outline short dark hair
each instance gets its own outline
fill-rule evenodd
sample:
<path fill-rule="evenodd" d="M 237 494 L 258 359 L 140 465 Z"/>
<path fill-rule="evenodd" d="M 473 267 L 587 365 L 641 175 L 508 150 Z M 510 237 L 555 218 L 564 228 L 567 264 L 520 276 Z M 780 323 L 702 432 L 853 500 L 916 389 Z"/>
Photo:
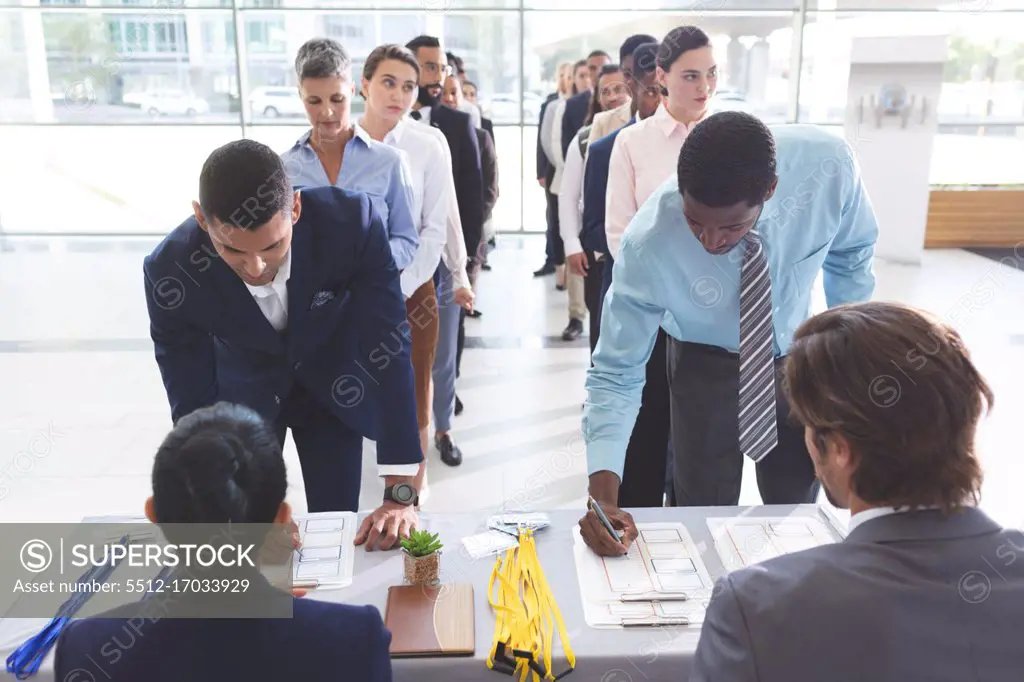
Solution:
<path fill-rule="evenodd" d="M 206 220 L 214 220 L 243 229 L 256 230 L 281 212 L 290 212 L 293 204 L 294 190 L 280 156 L 266 145 L 250 139 L 228 142 L 212 152 L 202 167 L 199 183 L 199 202 Z"/>
<path fill-rule="evenodd" d="M 315 38 L 307 41 L 300 47 L 296 55 L 294 66 L 299 83 L 308 78 L 349 77 L 351 70 L 351 60 L 344 48 L 339 42 L 329 38 Z"/>
<path fill-rule="evenodd" d="M 415 55 L 420 48 L 441 48 L 441 42 L 437 37 L 426 35 L 420 35 L 409 41 L 405 46 L 408 49 Z"/>
<path fill-rule="evenodd" d="M 584 126 L 592 124 L 595 116 L 603 110 L 600 101 L 600 91 L 599 87 L 601 78 L 607 75 L 617 73 L 621 73 L 622 70 L 619 64 L 606 64 L 600 68 L 597 80 L 594 84 L 591 100 L 588 108 L 588 112 L 584 122 Z"/>
<path fill-rule="evenodd" d="M 657 43 L 656 37 L 645 34 L 634 34 L 624 40 L 619 49 L 619 59 L 620 63 L 627 57 L 632 56 L 637 47 L 645 43 Z"/>
<path fill-rule="evenodd" d="M 587 60 L 591 59 L 595 57 L 602 57 L 606 58 L 610 60 L 611 59 L 610 55 L 606 52 L 602 50 L 592 50 L 587 56 Z"/>
<path fill-rule="evenodd" d="M 696 26 L 681 26 L 670 31 L 661 42 L 658 53 L 657 66 L 661 67 L 664 71 L 668 71 L 671 67 L 685 52 L 709 46 L 710 40 L 706 33 Z"/>
<path fill-rule="evenodd" d="M 991 409 L 995 396 L 974 365 L 959 333 L 933 316 L 900 303 L 874 301 L 839 306 L 806 320 L 796 332 L 785 365 L 784 386 L 794 417 L 811 430 L 817 447 L 822 450 L 831 434 L 840 434 L 848 441 L 856 466 L 850 481 L 853 493 L 872 505 L 900 507 L 938 506 L 948 512 L 978 498 L 983 476 L 975 451 L 976 429 L 984 408 Z"/>
<path fill-rule="evenodd" d="M 466 79 L 462 84 L 463 88 L 470 86 L 478 90 L 479 92 L 479 86 L 473 81 Z"/>
<path fill-rule="evenodd" d="M 162 524 L 269 524 L 274 521 L 287 492 L 286 468 L 280 443 L 273 431 L 255 411 L 240 405 L 220 402 L 212 406 L 201 408 L 179 419 L 158 449 L 152 469 L 153 509 L 156 522 Z"/>
<path fill-rule="evenodd" d="M 657 42 L 649 42 L 638 45 L 633 52 L 633 67 L 632 71 L 635 77 L 640 78 L 656 70 L 659 45 Z"/>
<path fill-rule="evenodd" d="M 698 202 L 713 208 L 729 207 L 744 200 L 749 207 L 762 204 L 776 181 L 776 150 L 774 137 L 766 125 L 755 116 L 742 112 L 728 111 L 713 115 L 696 125 L 686 138 L 678 159 L 677 176 L 680 194 L 687 193 Z"/>
<path fill-rule="evenodd" d="M 402 62 L 413 68 L 418 80 L 420 73 L 420 66 L 415 56 L 409 49 L 397 44 L 385 44 L 377 47 L 369 53 L 365 61 L 362 76 L 368 80 L 372 79 L 380 65 L 384 61 L 393 60 Z"/>
<path fill-rule="evenodd" d="M 456 75 L 465 73 L 464 63 L 463 60 L 452 52 L 448 51 L 446 53 L 446 57 L 453 71 Z"/>

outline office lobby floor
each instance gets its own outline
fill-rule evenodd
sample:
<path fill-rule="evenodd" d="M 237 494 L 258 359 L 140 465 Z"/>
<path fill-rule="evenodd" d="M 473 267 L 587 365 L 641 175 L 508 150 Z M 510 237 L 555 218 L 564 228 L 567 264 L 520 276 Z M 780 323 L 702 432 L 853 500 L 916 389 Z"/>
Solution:
<path fill-rule="evenodd" d="M 151 347 L 142 288 L 141 260 L 157 241 L 153 238 L 0 238 L 0 521 L 74 521 L 84 516 L 139 512 L 148 493 L 151 458 L 169 427 L 169 413 Z M 466 459 L 460 468 L 445 467 L 434 450 L 429 455 L 429 494 L 424 510 L 490 513 L 498 510 L 581 508 L 586 492 L 584 449 L 579 428 L 588 355 L 586 338 L 568 345 L 559 336 L 567 320 L 565 293 L 555 291 L 553 278 L 535 279 L 530 275 L 543 261 L 543 238 L 505 236 L 491 257 L 492 271 L 483 273 L 477 287 L 481 318 L 467 321 L 468 339 L 458 391 L 466 410 L 455 422 L 455 434 Z M 982 507 L 1005 525 L 1024 526 L 1024 507 L 1018 485 L 1024 478 L 1018 421 L 1024 410 L 1024 271 L 961 250 L 928 251 L 921 268 L 878 262 L 876 299 L 900 300 L 929 309 L 959 327 L 996 394 L 996 407 L 980 428 L 979 448 L 986 474 Z M 364 459 L 363 507 L 375 506 L 383 490 L 374 472 L 373 443 L 367 443 Z M 291 486 L 288 498 L 300 512 L 305 508 L 299 465 L 291 442 L 286 451 Z M 741 503 L 759 504 L 752 467 L 747 467 Z"/>

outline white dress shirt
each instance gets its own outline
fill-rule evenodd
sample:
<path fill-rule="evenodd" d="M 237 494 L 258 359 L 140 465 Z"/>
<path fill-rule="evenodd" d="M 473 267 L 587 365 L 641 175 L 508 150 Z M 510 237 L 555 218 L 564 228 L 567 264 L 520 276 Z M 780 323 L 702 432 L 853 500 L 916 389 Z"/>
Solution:
<path fill-rule="evenodd" d="M 550 101 L 545 108 L 544 115 L 538 132 L 542 149 L 550 165 L 554 168 L 556 156 L 560 156 L 560 154 L 556 155 L 551 145 L 554 116 L 560 102 L 564 102 L 566 96 L 559 94 L 556 98 Z"/>
<path fill-rule="evenodd" d="M 579 237 L 582 227 L 582 208 L 584 169 L 584 162 L 579 147 L 579 134 L 578 132 L 569 145 L 561 178 L 561 190 L 558 195 L 558 208 L 560 235 L 563 241 L 566 257 L 583 251 Z"/>
<path fill-rule="evenodd" d="M 890 515 L 912 511 L 912 508 L 875 507 L 867 509 L 852 515 L 848 521 L 847 530 L 847 534 L 851 533 L 858 526 L 868 521 L 873 519 Z M 940 507 L 934 506 L 918 507 L 917 510 L 926 509 L 937 509 Z"/>
<path fill-rule="evenodd" d="M 453 184 L 450 163 L 446 166 L 444 148 L 448 145 L 430 133 L 433 129 L 427 126 L 418 125 L 412 120 L 402 120 L 383 138 L 385 143 L 402 151 L 409 168 L 413 192 L 412 211 L 419 237 L 419 244 L 411 264 L 401 274 L 401 287 L 405 297 L 411 297 L 417 289 L 432 278 L 438 266 L 447 237 L 448 215 L 453 203 Z"/>
<path fill-rule="evenodd" d="M 417 110 L 420 116 L 418 120 L 422 123 L 429 125 L 431 121 L 431 108 L 427 107 L 422 107 Z"/>
<path fill-rule="evenodd" d="M 287 283 L 290 276 L 292 257 L 290 248 L 274 279 L 269 284 L 258 286 L 253 286 L 243 282 L 253 297 L 269 323 L 279 332 L 287 328 L 288 306 Z M 415 476 L 418 472 L 419 464 L 405 464 L 403 465 L 379 465 L 379 476 Z"/>
<path fill-rule="evenodd" d="M 287 326 L 288 305 L 287 284 L 290 275 L 292 256 L 290 248 L 277 272 L 274 279 L 266 285 L 254 286 L 243 282 L 256 301 L 264 316 L 275 330 L 279 332 L 283 331 Z"/>
<path fill-rule="evenodd" d="M 608 246 L 613 258 L 618 258 L 622 234 L 638 210 L 656 189 L 676 173 L 679 155 L 685 139 L 696 123 L 686 125 L 674 119 L 662 103 L 653 115 L 621 130 L 615 141 L 610 161 L 606 200 L 605 228 Z"/>
<path fill-rule="evenodd" d="M 557 104 L 552 120 L 550 136 L 550 144 L 553 157 L 552 162 L 555 169 L 550 190 L 552 194 L 558 195 L 560 191 L 562 177 L 565 161 L 561 153 L 562 145 L 562 123 L 566 107 L 567 99 L 560 99 Z"/>

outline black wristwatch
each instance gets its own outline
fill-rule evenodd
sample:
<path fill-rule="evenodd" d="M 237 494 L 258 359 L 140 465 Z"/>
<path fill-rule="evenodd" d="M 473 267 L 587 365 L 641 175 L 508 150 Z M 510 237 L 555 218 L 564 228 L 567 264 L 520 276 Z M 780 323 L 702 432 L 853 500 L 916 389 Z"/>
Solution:
<path fill-rule="evenodd" d="M 413 486 L 406 483 L 400 483 L 393 486 L 386 487 L 384 491 L 384 500 L 405 506 L 410 506 L 418 504 L 418 494 L 416 490 Z"/>

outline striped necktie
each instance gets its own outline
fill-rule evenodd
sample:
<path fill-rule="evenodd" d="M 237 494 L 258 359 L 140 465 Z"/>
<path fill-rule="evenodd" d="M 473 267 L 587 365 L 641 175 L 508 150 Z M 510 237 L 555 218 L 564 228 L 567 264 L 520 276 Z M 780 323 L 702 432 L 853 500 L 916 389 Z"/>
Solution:
<path fill-rule="evenodd" d="M 751 230 L 746 237 L 746 249 L 741 271 L 740 314 L 739 443 L 742 453 L 758 463 L 778 442 L 776 416 L 771 285 L 766 257 L 760 235 Z"/>

